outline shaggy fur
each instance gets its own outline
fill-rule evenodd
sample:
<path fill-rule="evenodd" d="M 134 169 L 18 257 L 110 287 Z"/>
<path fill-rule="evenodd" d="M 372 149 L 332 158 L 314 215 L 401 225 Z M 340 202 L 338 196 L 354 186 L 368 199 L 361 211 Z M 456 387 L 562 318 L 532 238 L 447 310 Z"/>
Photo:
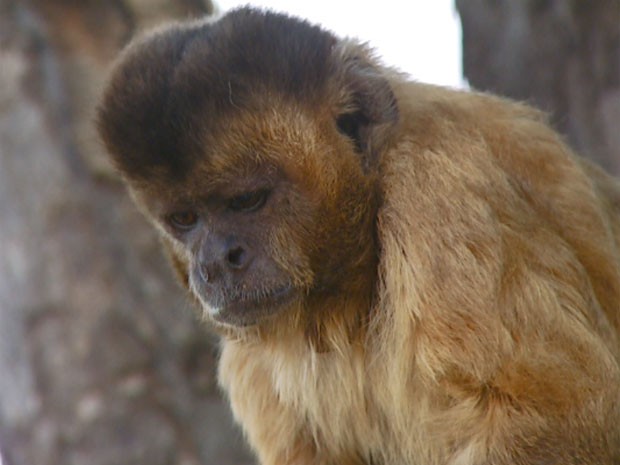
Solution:
<path fill-rule="evenodd" d="M 403 465 L 620 464 L 620 185 L 602 171 L 575 156 L 545 122 L 544 115 L 526 106 L 488 95 L 461 92 L 412 82 L 379 64 L 364 46 L 342 40 L 294 18 L 242 8 L 213 23 L 199 22 L 172 26 L 132 45 L 118 63 L 101 105 L 98 124 L 104 141 L 141 207 L 162 232 L 182 281 L 206 309 L 209 301 L 191 278 L 197 257 L 162 225 L 162 214 L 171 204 L 196 205 L 225 188 L 266 178 L 278 186 L 269 206 L 245 226 L 243 218 L 227 226 L 259 236 L 274 264 L 259 273 L 283 272 L 300 292 L 286 308 L 247 325 L 234 320 L 213 322 L 223 339 L 218 378 L 262 465 Z M 265 290 L 258 278 L 247 284 Z"/>

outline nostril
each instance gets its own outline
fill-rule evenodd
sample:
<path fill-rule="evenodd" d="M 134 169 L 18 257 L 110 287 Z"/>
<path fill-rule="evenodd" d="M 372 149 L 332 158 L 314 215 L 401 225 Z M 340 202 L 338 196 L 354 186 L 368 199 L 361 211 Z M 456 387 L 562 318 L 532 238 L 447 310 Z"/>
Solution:
<path fill-rule="evenodd" d="M 200 276 L 203 281 L 203 282 L 208 283 L 213 278 L 207 266 L 203 264 L 198 267 L 198 269 Z"/>
<path fill-rule="evenodd" d="M 235 268 L 239 268 L 243 267 L 246 261 L 246 254 L 245 250 L 241 247 L 237 247 L 232 249 L 228 252 L 227 259 L 229 264 Z"/>

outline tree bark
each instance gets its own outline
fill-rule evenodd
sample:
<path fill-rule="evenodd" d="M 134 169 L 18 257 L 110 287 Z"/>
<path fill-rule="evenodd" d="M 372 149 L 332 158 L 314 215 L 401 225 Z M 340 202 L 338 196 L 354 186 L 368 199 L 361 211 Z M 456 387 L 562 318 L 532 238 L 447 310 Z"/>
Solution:
<path fill-rule="evenodd" d="M 620 175 L 620 0 L 522 0 L 455 0 L 462 21 L 464 73 L 472 87 L 527 101 L 550 113 L 553 124 L 564 134 L 575 149 L 612 172 Z"/>
<path fill-rule="evenodd" d="M 252 463 L 216 387 L 214 370 L 216 355 L 214 340 L 199 324 L 160 251 L 157 236 L 131 203 L 98 143 L 92 124 L 93 111 L 109 64 L 120 49 L 136 31 L 167 18 L 210 13 L 211 5 L 200 0 L 27 1 L 0 0 L 0 445 L 6 465 L 231 464 L 239 465 Z"/>

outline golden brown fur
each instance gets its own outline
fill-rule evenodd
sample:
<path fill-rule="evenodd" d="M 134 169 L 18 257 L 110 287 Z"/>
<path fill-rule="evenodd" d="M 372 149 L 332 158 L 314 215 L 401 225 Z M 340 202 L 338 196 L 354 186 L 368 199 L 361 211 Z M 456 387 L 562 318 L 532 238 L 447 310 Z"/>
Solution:
<path fill-rule="evenodd" d="M 377 222 L 382 254 L 379 270 L 380 289 L 365 333 L 352 342 L 337 320 L 324 329 L 333 349 L 327 353 L 315 353 L 299 333 L 282 340 L 223 340 L 220 376 L 236 413 L 265 464 L 368 463 L 386 464 L 617 463 L 620 450 L 619 368 L 620 280 L 618 245 L 620 226 L 620 188 L 605 175 L 574 157 L 534 110 L 493 97 L 462 93 L 416 84 L 395 84 L 403 122 L 400 132 L 404 135 L 382 160 L 383 205 Z M 290 431 L 297 432 L 298 441 L 291 441 Z"/>
<path fill-rule="evenodd" d="M 186 287 L 191 287 L 192 255 L 165 232 L 153 205 L 200 191 L 209 179 L 224 184 L 238 184 L 249 144 L 264 164 L 272 163 L 286 173 L 286 197 L 269 218 L 268 248 L 278 269 L 284 269 L 304 291 L 282 311 L 267 315 L 254 324 L 214 323 L 223 336 L 219 375 L 234 412 L 263 465 L 353 465 L 620 464 L 620 184 L 601 171 L 573 155 L 538 111 L 503 99 L 409 82 L 402 76 L 379 66 L 361 46 L 340 41 L 343 64 L 352 50 L 373 66 L 360 75 L 383 80 L 368 92 L 357 82 L 357 93 L 383 111 L 383 120 L 367 109 L 372 138 L 351 132 L 366 158 L 360 164 L 349 143 L 336 132 L 328 108 L 345 91 L 329 80 L 325 96 L 298 105 L 274 92 L 252 97 L 251 111 L 239 111 L 209 134 L 209 158 L 199 158 L 177 184 L 174 177 L 132 171 L 139 163 L 123 164 L 120 153 L 133 148 L 109 128 L 121 110 L 111 110 L 115 88 L 112 84 L 100 118 L 101 132 L 137 199 L 162 230 Z M 330 276 L 329 292 L 314 291 L 318 270 Z M 237 101 L 232 93 L 230 105 L 245 105 L 250 94 Z M 398 110 L 398 119 L 392 116 L 392 94 Z M 338 257 L 342 250 L 354 258 Z"/>

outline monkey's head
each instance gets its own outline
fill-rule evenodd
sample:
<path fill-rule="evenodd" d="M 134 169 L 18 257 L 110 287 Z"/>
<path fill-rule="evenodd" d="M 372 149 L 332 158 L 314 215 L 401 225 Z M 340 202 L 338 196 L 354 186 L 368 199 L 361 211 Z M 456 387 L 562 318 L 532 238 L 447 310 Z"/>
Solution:
<path fill-rule="evenodd" d="M 260 323 L 288 311 L 310 312 L 332 299 L 353 299 L 372 293 L 377 263 L 374 227 L 378 199 L 377 173 L 380 157 L 399 114 L 389 83 L 363 46 L 340 40 L 320 28 L 287 16 L 244 8 L 232 12 L 215 22 L 204 21 L 172 25 L 130 45 L 116 64 L 99 108 L 98 125 L 103 141 L 139 205 L 162 233 L 183 282 L 213 320 L 227 326 L 246 326 Z"/>

